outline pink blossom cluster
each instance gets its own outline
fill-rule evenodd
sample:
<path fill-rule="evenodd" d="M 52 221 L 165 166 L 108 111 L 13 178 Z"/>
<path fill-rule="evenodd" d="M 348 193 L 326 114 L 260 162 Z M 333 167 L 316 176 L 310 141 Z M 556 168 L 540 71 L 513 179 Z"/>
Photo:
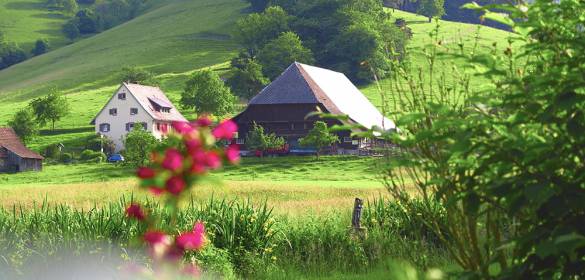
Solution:
<path fill-rule="evenodd" d="M 169 146 L 151 153 L 151 166 L 138 168 L 137 175 L 140 180 L 140 187 L 148 190 L 156 196 L 167 196 L 165 203 L 170 204 L 170 209 L 178 209 L 178 199 L 189 192 L 199 178 L 206 175 L 210 171 L 220 168 L 224 163 L 233 164 L 239 162 L 239 148 L 234 145 L 222 146 L 217 143 L 221 140 L 231 141 L 237 129 L 236 124 L 230 120 L 226 120 L 213 127 L 210 118 L 202 117 L 194 122 L 176 122 L 172 124 L 175 133 L 169 134 Z M 204 247 L 206 239 L 204 222 L 199 221 L 195 223 L 192 230 L 173 235 L 157 228 L 156 221 L 146 210 L 136 203 L 131 203 L 126 210 L 126 215 L 130 218 L 135 219 L 148 225 L 148 229 L 142 236 L 142 241 L 148 245 L 150 254 L 154 261 L 167 262 L 180 262 L 186 252 L 200 250 Z M 184 267 L 185 273 L 197 274 L 198 268 L 191 263 Z M 166 226 L 172 230 L 173 225 Z"/>

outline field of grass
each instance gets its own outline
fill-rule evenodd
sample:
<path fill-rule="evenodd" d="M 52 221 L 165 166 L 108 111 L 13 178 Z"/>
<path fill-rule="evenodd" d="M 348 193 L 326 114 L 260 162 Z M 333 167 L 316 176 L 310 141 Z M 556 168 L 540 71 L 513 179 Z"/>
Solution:
<path fill-rule="evenodd" d="M 304 213 L 351 209 L 354 197 L 373 198 L 386 195 L 385 190 L 375 176 L 376 159 L 352 157 L 324 157 L 318 162 L 312 157 L 286 157 L 282 158 L 245 158 L 240 165 L 227 167 L 212 174 L 208 180 L 194 190 L 192 195 L 197 201 L 208 200 L 211 196 L 244 199 L 249 199 L 255 203 L 266 201 L 279 213 Z M 42 172 L 30 172 L 15 174 L 0 174 L 0 206 L 9 207 L 15 204 L 21 204 L 27 208 L 45 201 L 65 204 L 75 207 L 87 209 L 117 200 L 122 196 L 132 196 L 145 197 L 146 193 L 141 192 L 136 188 L 137 182 L 134 178 L 134 169 L 127 167 L 110 164 L 100 164 L 81 163 L 66 165 L 47 165 Z"/>
<path fill-rule="evenodd" d="M 57 11 L 49 11 L 46 7 L 46 1 L 42 0 L 0 0 L 0 29 L 4 32 L 7 41 L 16 43 L 26 51 L 30 51 L 37 39 L 44 38 L 48 40 L 52 49 L 65 45 L 68 41 L 61 31 L 62 26 L 67 19 L 63 14 Z"/>

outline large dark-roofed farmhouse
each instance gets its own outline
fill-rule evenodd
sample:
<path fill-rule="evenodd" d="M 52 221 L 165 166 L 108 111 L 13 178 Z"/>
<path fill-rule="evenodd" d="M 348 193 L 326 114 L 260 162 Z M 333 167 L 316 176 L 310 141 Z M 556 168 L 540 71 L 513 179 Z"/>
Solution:
<path fill-rule="evenodd" d="M 42 168 L 42 163 L 43 157 L 40 155 L 26 148 L 12 128 L 0 128 L 0 172 L 11 172 L 34 171 L 40 171 Z"/>
<path fill-rule="evenodd" d="M 313 122 L 320 120 L 316 117 L 305 118 L 308 114 L 319 110 L 323 112 L 341 115 L 349 115 L 349 124 L 359 124 L 368 129 L 377 126 L 386 130 L 395 129 L 395 124 L 390 120 L 382 115 L 379 111 L 349 80 L 343 73 L 295 62 L 288 67 L 279 77 L 250 100 L 247 109 L 232 119 L 238 124 L 239 128 L 237 143 L 243 144 L 253 122 L 263 126 L 266 131 L 274 133 L 285 138 L 291 149 L 298 148 L 298 139 L 304 137 L 313 126 Z M 340 141 L 335 147 L 338 152 L 356 150 L 369 144 L 369 139 L 352 138 L 349 131 L 338 133 Z M 336 120 L 327 120 L 328 125 L 341 124 Z"/>

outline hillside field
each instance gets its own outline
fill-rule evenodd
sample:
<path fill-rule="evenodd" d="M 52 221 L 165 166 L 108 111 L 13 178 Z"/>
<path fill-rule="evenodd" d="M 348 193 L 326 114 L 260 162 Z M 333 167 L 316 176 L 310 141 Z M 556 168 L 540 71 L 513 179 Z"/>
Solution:
<path fill-rule="evenodd" d="M 0 74 L 0 124 L 5 124 L 18 109 L 25 107 L 32 98 L 43 95 L 49 86 L 58 86 L 73 106 L 69 116 L 55 125 L 62 130 L 57 134 L 46 130 L 29 146 L 38 150 L 49 144 L 70 141 L 93 134 L 89 123 L 118 85 L 120 70 L 125 65 L 140 66 L 157 73 L 161 81 L 161 87 L 169 96 L 172 101 L 177 102 L 184 83 L 190 73 L 203 67 L 210 67 L 219 71 L 227 69 L 229 59 L 237 53 L 238 47 L 230 38 L 231 29 L 235 20 L 245 14 L 245 2 L 237 0 L 203 0 L 199 1 L 161 0 L 153 7 L 137 18 L 94 36 L 63 47 L 4 70 Z M 422 50 L 431 41 L 428 34 L 437 24 L 428 22 L 424 17 L 396 10 L 392 16 L 405 19 L 413 32 L 413 37 L 408 46 L 411 64 L 423 68 L 426 62 Z M 444 50 L 452 51 L 461 39 L 469 49 L 475 40 L 477 25 L 440 21 Z M 483 26 L 479 33 L 479 51 L 489 51 L 493 42 L 503 47 L 510 33 Z M 375 83 L 361 88 L 375 105 L 381 105 L 379 92 Z M 447 72 L 451 72 L 451 66 L 462 61 L 446 58 L 437 65 Z M 182 110 L 187 118 L 195 117 L 191 111 Z M 388 92 L 387 82 L 382 81 L 382 90 Z"/>

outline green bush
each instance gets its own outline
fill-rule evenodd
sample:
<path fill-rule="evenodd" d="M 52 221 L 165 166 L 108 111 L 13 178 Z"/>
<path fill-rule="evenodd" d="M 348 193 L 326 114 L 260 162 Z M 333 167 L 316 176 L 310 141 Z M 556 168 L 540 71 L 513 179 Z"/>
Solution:
<path fill-rule="evenodd" d="M 71 163 L 73 158 L 72 154 L 70 153 L 62 153 L 60 157 L 60 161 L 64 163 Z"/>
<path fill-rule="evenodd" d="M 43 154 L 44 157 L 49 158 L 58 159 L 60 155 L 61 152 L 58 144 L 51 144 L 44 149 Z"/>

